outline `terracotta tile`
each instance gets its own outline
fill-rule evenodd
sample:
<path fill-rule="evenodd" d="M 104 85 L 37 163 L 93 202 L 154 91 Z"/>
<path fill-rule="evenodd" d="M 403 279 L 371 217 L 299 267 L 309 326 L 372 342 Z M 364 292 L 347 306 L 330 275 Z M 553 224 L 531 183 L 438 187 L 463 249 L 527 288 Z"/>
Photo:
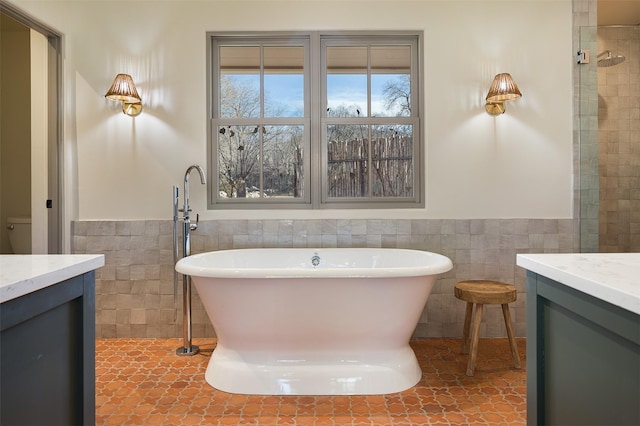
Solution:
<path fill-rule="evenodd" d="M 262 408 L 261 404 L 246 404 L 242 409 L 242 415 L 245 416 L 254 417 L 261 413 L 262 412 Z"/>
<path fill-rule="evenodd" d="M 352 425 L 355 426 L 369 426 L 371 425 L 371 421 L 369 417 L 367 416 L 354 416 L 352 420 Z"/>
<path fill-rule="evenodd" d="M 315 412 L 316 416 L 330 416 L 333 412 L 333 405 L 329 403 L 320 403 L 315 406 Z"/>
<path fill-rule="evenodd" d="M 227 406 L 222 414 L 224 416 L 238 416 L 240 415 L 242 411 L 242 407 L 234 406 Z"/>
<path fill-rule="evenodd" d="M 450 423 L 455 424 L 463 424 L 467 423 L 467 418 L 463 414 L 456 412 L 445 413 L 445 417 Z"/>
<path fill-rule="evenodd" d="M 263 416 L 277 416 L 278 412 L 278 408 L 277 406 L 263 405 L 261 412 L 262 417 Z"/>
<path fill-rule="evenodd" d="M 384 405 L 386 401 L 383 395 L 369 395 L 371 396 L 366 396 L 366 400 L 369 405 Z"/>
<path fill-rule="evenodd" d="M 369 413 L 369 406 L 365 404 L 356 404 L 352 406 L 351 411 L 352 414 L 361 416 L 364 415 L 368 415 Z"/>
<path fill-rule="evenodd" d="M 351 420 L 353 420 L 351 416 L 339 415 L 341 416 L 334 416 L 333 419 L 335 425 L 339 426 L 352 425 L 353 421 Z"/>
<path fill-rule="evenodd" d="M 483 339 L 480 343 L 475 377 L 466 377 L 466 355 L 460 355 L 460 341 L 456 339 L 416 339 L 411 342 L 423 372 L 422 380 L 413 388 L 403 392 L 388 395 L 328 396 L 297 396 L 234 395 L 215 390 L 204 381 L 204 372 L 216 339 L 205 339 L 199 346 L 210 349 L 193 357 L 175 357 L 175 349 L 181 342 L 177 339 L 100 339 L 96 343 L 96 425 L 166 425 L 170 424 L 199 425 L 244 425 L 275 426 L 279 425 L 352 426 L 493 425 L 526 425 L 526 371 L 513 369 L 507 339 Z M 522 364 L 525 365 L 525 340 L 518 341 Z"/>
<path fill-rule="evenodd" d="M 343 416 L 350 415 L 351 411 L 351 406 L 348 404 L 335 404 L 333 409 L 334 415 L 339 416 Z"/>
<path fill-rule="evenodd" d="M 503 416 L 497 413 L 493 412 L 486 412 L 488 413 L 484 413 L 484 415 L 485 419 L 489 422 L 502 422 L 505 420 Z"/>
<path fill-rule="evenodd" d="M 379 405 L 373 405 L 369 407 L 369 412 L 370 416 L 375 416 L 388 415 L 388 413 L 385 406 Z"/>
<path fill-rule="evenodd" d="M 295 415 L 297 411 L 297 407 L 290 403 L 289 404 L 283 405 L 280 406 L 278 411 L 280 415 L 285 416 L 290 416 Z"/>
<path fill-rule="evenodd" d="M 233 425 L 237 426 L 239 424 L 240 420 L 239 416 L 223 416 L 217 420 L 220 425 Z"/>
<path fill-rule="evenodd" d="M 332 418 L 331 417 L 323 416 L 319 416 L 321 417 L 316 417 L 316 419 L 315 426 L 333 426 L 334 422 Z"/>
<path fill-rule="evenodd" d="M 166 424 L 166 416 L 162 414 L 157 414 L 149 416 L 146 420 L 146 423 L 150 425 L 161 425 Z"/>

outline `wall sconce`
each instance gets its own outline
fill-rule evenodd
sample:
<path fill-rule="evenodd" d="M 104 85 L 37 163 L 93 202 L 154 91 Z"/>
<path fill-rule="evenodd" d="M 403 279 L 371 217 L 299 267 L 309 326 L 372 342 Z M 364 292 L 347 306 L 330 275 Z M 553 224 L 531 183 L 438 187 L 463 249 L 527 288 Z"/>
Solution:
<path fill-rule="evenodd" d="M 495 76 L 487 95 L 485 109 L 491 115 L 499 115 L 504 113 L 506 109 L 504 103 L 510 101 L 520 98 L 522 95 L 519 89 L 509 73 L 502 73 Z"/>
<path fill-rule="evenodd" d="M 122 109 L 124 114 L 134 117 L 140 114 L 142 108 L 141 99 L 136 89 L 135 85 L 131 76 L 127 74 L 118 74 L 115 78 L 111 86 L 105 96 L 108 99 L 122 102 Z"/>

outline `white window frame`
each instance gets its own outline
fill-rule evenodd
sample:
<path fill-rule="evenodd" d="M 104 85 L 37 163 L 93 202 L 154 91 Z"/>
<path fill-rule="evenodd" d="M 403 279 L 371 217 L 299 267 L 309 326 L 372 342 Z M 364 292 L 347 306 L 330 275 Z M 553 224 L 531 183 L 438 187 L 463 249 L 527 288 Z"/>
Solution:
<path fill-rule="evenodd" d="M 425 143 L 422 108 L 424 104 L 423 75 L 423 31 L 361 31 L 341 32 L 324 32 L 293 33 L 285 32 L 207 32 L 207 127 L 208 203 L 208 209 L 268 209 L 272 208 L 301 209 L 362 209 L 421 208 L 425 205 L 424 183 L 426 166 L 424 155 Z M 282 42 L 289 39 L 294 46 L 306 39 L 304 67 L 304 116 L 288 118 L 219 118 L 219 103 L 217 90 L 220 78 L 217 54 L 219 45 L 256 45 L 254 43 L 268 43 L 270 39 Z M 217 130 L 219 125 L 243 125 L 250 122 L 265 125 L 295 124 L 304 126 L 305 141 L 304 150 L 304 195 L 299 198 L 273 199 L 269 198 L 223 198 L 219 197 Z M 334 198 L 328 197 L 327 177 L 328 173 L 326 134 L 327 124 L 355 124 L 372 125 L 410 124 L 413 128 L 413 197 L 386 197 Z M 331 118 L 327 116 L 325 55 L 327 46 L 346 45 L 352 44 L 377 46 L 381 44 L 402 45 L 411 45 L 411 117 L 383 117 Z M 261 100 L 264 94 L 261 84 Z"/>

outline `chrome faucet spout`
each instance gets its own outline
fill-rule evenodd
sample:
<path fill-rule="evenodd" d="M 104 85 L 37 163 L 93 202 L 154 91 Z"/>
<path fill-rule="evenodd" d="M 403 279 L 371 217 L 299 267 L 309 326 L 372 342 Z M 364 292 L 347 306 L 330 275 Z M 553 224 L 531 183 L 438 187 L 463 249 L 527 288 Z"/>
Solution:
<path fill-rule="evenodd" d="M 197 165 L 191 165 L 186 171 L 184 180 L 185 184 L 187 184 L 189 179 L 190 174 L 194 168 L 195 169 L 199 172 L 199 173 L 201 181 L 202 184 L 206 184 L 206 177 L 204 171 L 201 166 Z"/>
<path fill-rule="evenodd" d="M 197 224 L 191 224 L 190 215 L 191 209 L 189 203 L 189 178 L 191 173 L 194 169 L 198 171 L 200 178 L 202 184 L 206 184 L 206 177 L 204 171 L 200 165 L 192 165 L 186 170 L 184 180 L 184 189 L 183 196 L 184 206 L 183 204 L 184 239 L 183 243 L 184 247 L 183 253 L 185 257 L 191 255 L 190 238 L 190 231 L 197 229 Z"/>
<path fill-rule="evenodd" d="M 192 165 L 185 171 L 184 184 L 184 193 L 183 191 L 184 204 L 183 209 L 185 222 L 189 222 L 189 213 L 190 209 L 189 204 L 189 178 L 191 173 L 194 169 L 198 171 L 200 178 L 202 184 L 206 184 L 206 177 L 204 171 L 201 166 L 197 165 Z"/>

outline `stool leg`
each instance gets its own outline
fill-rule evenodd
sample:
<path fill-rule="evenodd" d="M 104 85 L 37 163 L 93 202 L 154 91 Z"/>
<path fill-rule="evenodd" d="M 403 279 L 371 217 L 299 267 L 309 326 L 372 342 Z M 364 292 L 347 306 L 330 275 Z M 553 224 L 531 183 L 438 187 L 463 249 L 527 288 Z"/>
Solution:
<path fill-rule="evenodd" d="M 513 326 L 510 315 L 508 304 L 501 304 L 506 328 L 511 349 L 512 355 L 515 365 L 515 369 L 520 369 L 521 365 L 517 347 Z"/>
<path fill-rule="evenodd" d="M 467 302 L 466 309 L 463 332 L 462 350 L 461 353 L 463 354 L 467 354 L 469 349 L 469 334 L 471 322 L 473 307 L 473 302 Z"/>
<path fill-rule="evenodd" d="M 483 310 L 484 304 L 476 304 L 475 315 L 474 315 L 472 332 L 471 336 L 471 340 L 470 353 L 466 374 L 468 376 L 473 376 L 476 362 L 479 333 L 480 324 L 482 319 Z"/>

